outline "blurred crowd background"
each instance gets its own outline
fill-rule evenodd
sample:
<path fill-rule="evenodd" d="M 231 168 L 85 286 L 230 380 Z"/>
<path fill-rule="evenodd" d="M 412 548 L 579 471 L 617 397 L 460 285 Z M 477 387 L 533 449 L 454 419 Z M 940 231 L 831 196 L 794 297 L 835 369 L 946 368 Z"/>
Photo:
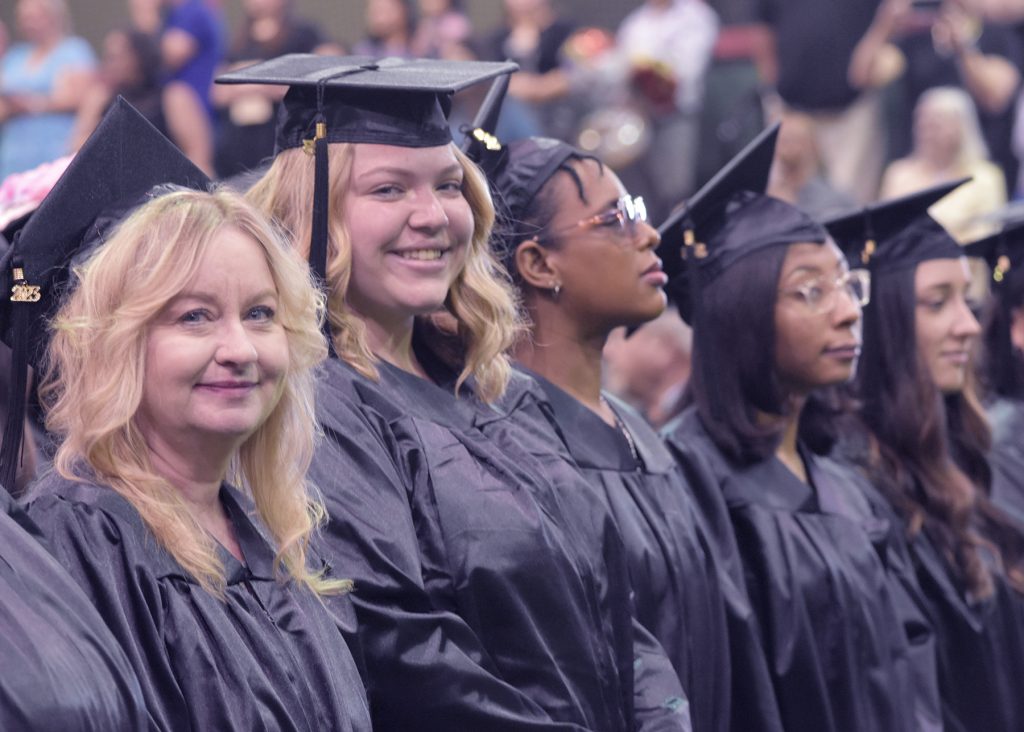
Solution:
<path fill-rule="evenodd" d="M 221 179 L 243 178 L 273 152 L 274 113 L 283 88 L 211 85 L 219 71 L 286 53 L 305 52 L 500 60 L 508 57 L 520 63 L 498 131 L 504 141 L 537 133 L 562 138 L 598 155 L 615 169 L 633 193 L 643 195 L 656 224 L 769 122 L 784 119 L 769 192 L 821 217 L 967 175 L 974 178 L 932 212 L 960 241 L 974 240 L 999 224 L 1009 201 L 1024 197 L 1024 92 L 1024 0 L 647 0 L 643 2 L 572 0 L 178 0 L 12 0 L 0 12 L 0 229 L 34 206 L 118 93 L 127 98 L 204 170 Z M 648 329 L 659 354 L 688 352 L 686 333 Z M 475 89 L 458 96 L 451 123 L 458 130 L 472 117 L 484 90 Z M 674 383 L 685 377 L 656 365 L 653 353 L 638 364 Z M 666 394 L 633 395 L 649 415 Z M 646 374 L 637 382 L 647 389 L 656 378 Z"/>

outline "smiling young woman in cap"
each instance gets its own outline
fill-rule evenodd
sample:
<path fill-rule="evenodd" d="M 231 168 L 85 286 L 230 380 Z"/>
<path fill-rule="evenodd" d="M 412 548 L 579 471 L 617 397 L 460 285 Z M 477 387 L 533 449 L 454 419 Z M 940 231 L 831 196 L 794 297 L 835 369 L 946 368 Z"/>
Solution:
<path fill-rule="evenodd" d="M 316 407 L 328 439 L 317 451 L 313 468 L 331 512 L 327 549 L 353 578 L 375 730 L 579 730 L 687 729 L 678 709 L 680 686 L 657 643 L 634 621 L 620 538 L 609 514 L 571 483 L 579 474 L 552 473 L 527 450 L 490 440 L 480 424 L 501 415 L 489 405 L 503 394 L 512 372 L 506 352 L 520 328 L 511 287 L 487 245 L 494 214 L 484 177 L 452 143 L 446 117 L 453 91 L 511 70 L 509 64 L 287 57 L 230 76 L 229 81 L 290 84 L 279 125 L 278 156 L 249 196 L 282 222 L 323 280 L 328 293 L 331 339 L 337 354 L 324 373 Z"/>

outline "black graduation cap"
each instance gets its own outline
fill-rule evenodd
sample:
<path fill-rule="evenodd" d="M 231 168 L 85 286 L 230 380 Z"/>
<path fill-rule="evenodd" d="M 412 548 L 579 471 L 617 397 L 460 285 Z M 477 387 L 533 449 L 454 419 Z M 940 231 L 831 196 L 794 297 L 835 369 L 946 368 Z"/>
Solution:
<path fill-rule="evenodd" d="M 965 255 L 963 249 L 940 224 L 928 215 L 927 209 L 971 178 L 959 180 L 934 186 L 902 197 L 870 205 L 857 211 L 824 222 L 826 228 L 850 260 L 859 262 L 858 266 L 868 266 L 874 271 L 886 272 L 916 265 L 923 261 L 940 258 L 954 258 Z"/>
<path fill-rule="evenodd" d="M 0 483 L 12 485 L 22 431 L 28 365 L 40 365 L 48 340 L 46 321 L 55 312 L 70 275 L 69 264 L 82 250 L 101 242 L 114 224 L 142 201 L 155 186 L 168 183 L 195 189 L 209 188 L 210 180 L 123 98 L 119 96 L 50 192 L 16 236 L 0 265 L 9 296 L 0 300 L 0 335 L 13 351 L 10 404 L 0 457 Z"/>
<path fill-rule="evenodd" d="M 1024 218 L 1007 224 L 997 233 L 963 246 L 963 253 L 969 256 L 984 259 L 992 273 L 993 285 L 998 288 L 1004 281 L 1008 272 L 1014 268 L 1024 268 Z"/>
<path fill-rule="evenodd" d="M 505 148 L 495 135 L 502 107 L 511 79 L 511 72 L 499 76 L 493 81 L 474 119 L 468 129 L 462 129 L 466 137 L 460 147 L 474 162 L 481 164 L 485 157 L 493 158 Z"/>
<path fill-rule="evenodd" d="M 526 209 L 563 163 L 573 156 L 588 157 L 571 145 L 549 137 L 528 137 L 505 145 L 505 154 L 496 166 L 482 165 L 490 182 L 500 226 L 496 227 L 495 247 L 504 262 L 509 258 L 518 242 L 538 233 L 535 227 L 524 228 L 522 217 Z"/>
<path fill-rule="evenodd" d="M 288 54 L 219 76 L 215 82 L 227 84 L 267 84 L 288 86 L 277 121 L 276 152 L 301 147 L 316 158 L 312 229 L 309 260 L 312 270 L 322 283 L 326 281 L 328 203 L 327 144 L 340 142 L 382 144 L 409 147 L 436 147 L 452 141 L 447 119 L 454 93 L 473 84 L 516 70 L 519 66 L 510 62 L 453 61 L 427 59 L 375 58 L 368 56 L 326 56 L 310 54 Z"/>
<path fill-rule="evenodd" d="M 762 132 L 660 226 L 661 243 L 656 251 L 670 280 L 669 289 L 685 320 L 692 322 L 699 299 L 699 291 L 742 257 L 765 248 L 800 242 L 825 243 L 828 234 L 822 226 L 796 207 L 765 194 L 774 155 L 774 150 L 780 125 L 776 123 Z"/>
<path fill-rule="evenodd" d="M 501 109 L 508 88 L 509 78 L 506 74 L 494 81 L 465 137 L 463 148 L 467 155 L 483 169 L 489 180 L 500 225 L 496 228 L 493 243 L 501 259 L 506 260 L 519 239 L 528 237 L 538 232 L 521 230 L 520 222 L 525 211 L 537 194 L 565 161 L 574 155 L 585 155 L 565 142 L 551 138 L 531 137 L 504 145 L 494 135 Z"/>

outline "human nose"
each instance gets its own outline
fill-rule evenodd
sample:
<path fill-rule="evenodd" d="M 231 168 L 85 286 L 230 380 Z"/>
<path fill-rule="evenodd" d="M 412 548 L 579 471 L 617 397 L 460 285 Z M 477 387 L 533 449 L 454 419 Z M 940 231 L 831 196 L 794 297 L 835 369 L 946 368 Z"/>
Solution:
<path fill-rule="evenodd" d="M 245 366 L 256 361 L 258 355 L 257 350 L 249 332 L 239 318 L 224 321 L 218 332 L 218 342 L 215 356 L 218 363 L 225 365 Z"/>
<path fill-rule="evenodd" d="M 837 286 L 833 291 L 834 304 L 832 310 L 832 320 L 838 327 L 847 327 L 859 321 L 862 314 L 862 309 L 859 298 L 855 294 L 847 282 L 841 286 Z"/>
<path fill-rule="evenodd" d="M 639 249 L 643 251 L 657 247 L 660 243 L 661 239 L 659 232 L 655 228 L 645 221 L 636 222 L 633 235 Z"/>
<path fill-rule="evenodd" d="M 416 197 L 413 203 L 414 209 L 409 219 L 411 227 L 432 230 L 437 230 L 447 227 L 449 220 L 443 204 L 437 195 L 431 191 L 422 194 Z"/>
<path fill-rule="evenodd" d="M 961 299 L 959 303 L 959 311 L 954 326 L 953 334 L 957 337 L 966 339 L 975 337 L 979 335 L 981 331 L 981 326 L 970 307 L 966 299 Z"/>

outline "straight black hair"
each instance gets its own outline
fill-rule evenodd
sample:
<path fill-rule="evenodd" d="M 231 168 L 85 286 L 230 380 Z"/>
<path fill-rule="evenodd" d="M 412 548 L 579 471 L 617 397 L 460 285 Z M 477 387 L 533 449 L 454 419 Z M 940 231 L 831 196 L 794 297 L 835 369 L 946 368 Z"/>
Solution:
<path fill-rule="evenodd" d="M 693 342 L 691 378 L 684 396 L 684 404 L 694 404 L 703 424 L 714 442 L 732 460 L 741 464 L 751 464 L 762 461 L 774 454 L 784 430 L 787 401 L 775 373 L 774 352 L 775 331 L 774 312 L 780 274 L 788 246 L 769 247 L 744 257 L 726 270 L 709 286 L 702 289 L 702 299 L 693 324 Z M 764 415 L 779 415 L 779 420 L 765 419 Z"/>

